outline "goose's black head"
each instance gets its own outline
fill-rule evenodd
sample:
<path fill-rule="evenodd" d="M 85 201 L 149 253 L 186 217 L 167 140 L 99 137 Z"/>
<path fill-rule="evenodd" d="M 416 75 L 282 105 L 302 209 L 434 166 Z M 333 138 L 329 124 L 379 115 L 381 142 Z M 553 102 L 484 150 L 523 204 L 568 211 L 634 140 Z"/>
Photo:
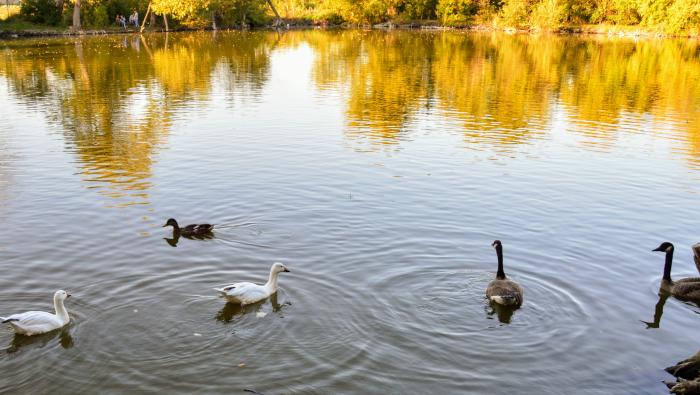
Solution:
<path fill-rule="evenodd" d="M 653 250 L 651 251 L 657 251 L 666 252 L 673 251 L 674 249 L 674 247 L 672 243 L 668 242 L 663 242 L 660 246 Z"/>
<path fill-rule="evenodd" d="M 500 247 L 502 247 L 502 244 L 500 240 L 495 240 L 494 242 L 493 240 L 492 247 L 493 247 L 497 249 Z"/>
<path fill-rule="evenodd" d="M 172 226 L 175 228 L 178 228 L 178 224 L 176 220 L 172 218 L 170 218 L 170 220 L 169 218 L 164 226 L 163 224 L 163 227 Z"/>

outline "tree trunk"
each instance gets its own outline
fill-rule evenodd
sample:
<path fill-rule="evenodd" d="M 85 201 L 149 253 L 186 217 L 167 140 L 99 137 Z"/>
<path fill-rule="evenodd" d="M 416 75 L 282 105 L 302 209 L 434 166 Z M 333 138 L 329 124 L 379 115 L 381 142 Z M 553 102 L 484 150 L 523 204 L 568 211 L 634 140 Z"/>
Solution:
<path fill-rule="evenodd" d="M 212 29 L 216 31 L 217 30 L 216 19 L 216 12 L 212 11 L 211 16 L 212 14 Z"/>
<path fill-rule="evenodd" d="M 143 31 L 145 27 L 145 24 L 150 12 L 151 8 L 151 4 L 150 0 L 146 12 L 143 18 L 141 27 L 140 28 L 140 32 L 144 32 Z"/>
<path fill-rule="evenodd" d="M 169 30 L 168 22 L 167 17 L 167 15 L 165 14 L 163 14 L 163 18 L 165 27 L 165 31 L 168 32 Z"/>
<path fill-rule="evenodd" d="M 274 22 L 273 25 L 274 26 L 276 27 L 281 25 L 282 23 L 281 18 L 279 14 L 273 4 L 271 0 L 267 0 L 267 2 L 273 11 L 276 17 Z"/>
<path fill-rule="evenodd" d="M 151 19 L 149 23 L 150 28 L 153 29 L 155 28 L 157 22 L 156 20 L 156 16 L 155 12 L 151 12 L 150 19 L 151 17 Z"/>
<path fill-rule="evenodd" d="M 55 3 L 59 13 L 59 15 L 62 15 L 63 11 L 64 4 L 64 0 L 56 0 L 56 2 Z"/>
<path fill-rule="evenodd" d="M 73 29 L 77 31 L 81 30 L 80 16 L 81 0 L 75 0 L 75 3 L 73 13 Z"/>

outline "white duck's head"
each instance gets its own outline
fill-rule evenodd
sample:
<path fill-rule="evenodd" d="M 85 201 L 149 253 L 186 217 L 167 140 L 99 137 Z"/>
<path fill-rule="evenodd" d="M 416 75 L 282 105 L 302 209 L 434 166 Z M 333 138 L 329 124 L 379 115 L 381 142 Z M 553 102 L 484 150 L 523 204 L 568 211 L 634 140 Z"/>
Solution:
<path fill-rule="evenodd" d="M 63 290 L 59 290 L 55 292 L 54 296 L 54 300 L 57 301 L 61 301 L 61 302 L 65 300 L 71 296 L 70 294 Z"/>
<path fill-rule="evenodd" d="M 277 262 L 273 264 L 271 268 L 271 272 L 275 274 L 283 272 L 290 272 L 287 267 L 283 264 L 279 262 Z"/>

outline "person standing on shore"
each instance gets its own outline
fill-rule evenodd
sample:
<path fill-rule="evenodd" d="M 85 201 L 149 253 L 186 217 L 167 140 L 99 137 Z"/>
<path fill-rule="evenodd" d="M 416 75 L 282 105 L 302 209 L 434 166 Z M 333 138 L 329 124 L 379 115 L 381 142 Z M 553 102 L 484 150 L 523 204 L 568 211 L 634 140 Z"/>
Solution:
<path fill-rule="evenodd" d="M 137 27 L 139 26 L 138 17 L 138 12 L 135 10 L 134 9 L 132 16 L 133 14 L 133 22 L 135 27 Z"/>

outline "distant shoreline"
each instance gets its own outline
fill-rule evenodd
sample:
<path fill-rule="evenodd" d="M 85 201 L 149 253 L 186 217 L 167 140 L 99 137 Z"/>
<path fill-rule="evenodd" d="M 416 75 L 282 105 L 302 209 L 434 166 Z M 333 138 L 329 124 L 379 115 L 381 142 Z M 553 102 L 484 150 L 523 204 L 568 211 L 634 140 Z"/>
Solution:
<path fill-rule="evenodd" d="M 685 34 L 669 34 L 655 31 L 637 26 L 602 25 L 565 26 L 554 29 L 499 27 L 488 25 L 474 25 L 455 27 L 438 25 L 436 21 L 425 23 L 396 23 L 388 22 L 374 25 L 366 24 L 318 25 L 291 20 L 289 24 L 283 23 L 283 30 L 300 30 L 311 29 L 346 30 L 357 29 L 390 31 L 395 30 L 450 31 L 468 31 L 501 32 L 512 34 L 544 34 L 567 35 L 603 35 L 619 37 L 648 38 L 677 38 L 700 39 L 700 31 L 697 35 Z M 63 30 L 47 27 L 47 30 L 36 29 L 8 30 L 0 30 L 0 40 L 6 40 L 39 37 L 70 37 L 135 34 L 141 34 L 138 29 L 132 29 L 124 30 L 119 28 L 93 29 L 74 31 L 70 28 Z M 273 26 L 266 26 L 247 29 L 238 27 L 216 29 L 216 31 L 275 30 Z M 178 32 L 215 31 L 211 28 L 175 28 L 167 32 Z M 164 29 L 147 29 L 142 33 L 166 33 Z"/>

